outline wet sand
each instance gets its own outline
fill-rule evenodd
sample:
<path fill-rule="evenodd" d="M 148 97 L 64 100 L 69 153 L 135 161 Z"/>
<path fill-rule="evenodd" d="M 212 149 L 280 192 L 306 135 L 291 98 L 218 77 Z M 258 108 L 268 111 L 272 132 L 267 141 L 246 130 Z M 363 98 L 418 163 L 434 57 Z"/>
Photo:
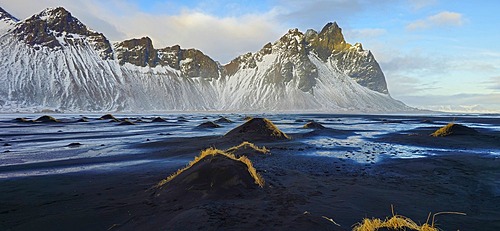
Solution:
<path fill-rule="evenodd" d="M 448 138 L 447 144 L 456 142 L 443 152 L 436 151 L 436 155 L 411 159 L 389 158 L 373 163 L 359 163 L 348 158 L 344 159 L 307 155 L 315 146 L 300 141 L 303 137 L 326 136 L 344 138 L 356 131 L 333 129 L 291 135 L 295 139 L 269 142 L 256 141 L 257 146 L 264 146 L 271 150 L 271 155 L 250 157 L 254 166 L 267 182 L 265 186 L 234 197 L 206 198 L 194 197 L 189 193 L 158 199 L 154 197 L 151 187 L 183 166 L 202 150 L 209 147 L 224 149 L 240 143 L 235 141 L 213 136 L 190 138 L 174 137 L 152 142 L 144 142 L 134 145 L 143 152 L 139 155 L 105 157 L 106 161 L 152 159 L 156 161 L 119 168 L 113 171 L 95 171 L 4 179 L 0 179 L 0 230 L 351 230 L 353 225 L 366 217 L 384 218 L 391 215 L 391 204 L 397 213 L 408 217 L 419 223 L 425 223 L 429 212 L 452 211 L 468 213 L 466 216 L 452 215 L 441 215 L 437 217 L 438 227 L 444 230 L 500 230 L 500 159 L 498 155 L 479 155 L 473 151 L 486 145 L 493 152 L 499 150 L 496 131 L 481 131 L 491 138 L 479 137 L 481 145 L 474 139 Z M 430 147 L 443 148 L 443 142 L 434 142 L 423 134 L 440 125 L 430 125 L 419 130 L 411 130 L 373 137 L 371 141 Z M 81 164 L 79 159 L 58 163 L 62 165 Z M 323 216 L 330 218 L 341 226 L 326 220 Z M 420 132 L 422 137 L 407 134 Z M 48 167 L 53 164 L 39 163 Z M 92 163 L 101 161 L 93 158 Z M 8 171 L 4 166 L 0 171 Z"/>

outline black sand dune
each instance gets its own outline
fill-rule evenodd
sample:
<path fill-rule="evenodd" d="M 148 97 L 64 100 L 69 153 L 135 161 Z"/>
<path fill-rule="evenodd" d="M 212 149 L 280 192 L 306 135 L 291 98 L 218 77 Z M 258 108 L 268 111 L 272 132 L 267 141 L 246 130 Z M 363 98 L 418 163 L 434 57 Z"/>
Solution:
<path fill-rule="evenodd" d="M 209 122 L 205 122 L 197 126 L 196 128 L 201 129 L 216 128 L 222 127 L 221 126 L 211 121 L 207 121 Z"/>
<path fill-rule="evenodd" d="M 155 117 L 151 122 L 157 123 L 160 122 L 166 122 L 166 120 L 160 117 Z"/>
<path fill-rule="evenodd" d="M 98 119 L 101 120 L 110 120 L 119 121 L 118 119 L 111 114 L 106 114 L 102 116 Z"/>
<path fill-rule="evenodd" d="M 21 118 L 15 118 L 14 121 L 16 122 L 27 123 L 32 122 L 34 121 L 26 118 L 19 117 Z"/>
<path fill-rule="evenodd" d="M 222 117 L 214 121 L 216 123 L 232 123 L 234 122 L 230 120 L 225 117 Z"/>
<path fill-rule="evenodd" d="M 134 122 L 130 121 L 127 119 L 124 120 L 120 123 L 117 125 L 121 126 L 126 125 L 124 126 L 131 125 L 136 125 Z"/>
<path fill-rule="evenodd" d="M 88 118 L 84 117 L 81 118 L 76 121 L 77 122 L 89 122 Z"/>
<path fill-rule="evenodd" d="M 374 139 L 373 140 L 389 143 L 395 143 L 407 145 L 429 147 L 457 149 L 461 149 L 465 150 L 470 149 L 496 149 L 500 148 L 500 133 L 496 131 L 485 130 L 479 131 L 462 125 L 454 124 L 449 124 L 440 128 L 432 127 L 423 127 L 402 132 L 387 134 Z"/>
<path fill-rule="evenodd" d="M 321 123 L 313 121 L 306 123 L 303 127 L 303 128 L 310 129 L 324 129 L 327 127 L 324 127 Z"/>
<path fill-rule="evenodd" d="M 42 116 L 36 119 L 35 122 L 50 123 L 56 123 L 60 122 L 60 121 L 51 116 L 45 115 L 43 116 Z"/>
<path fill-rule="evenodd" d="M 264 118 L 252 118 L 243 124 L 233 129 L 224 135 L 224 138 L 228 139 L 246 141 L 267 141 L 286 140 L 291 138 L 278 128 L 269 120 Z"/>
<path fill-rule="evenodd" d="M 466 135 L 470 136 L 477 135 L 480 133 L 474 129 L 468 127 L 463 125 L 453 123 L 449 123 L 449 124 L 443 127 L 442 127 L 431 134 L 431 136 L 438 137 L 452 136 L 461 135 Z"/>
<path fill-rule="evenodd" d="M 165 196 L 166 197 L 185 195 L 191 193 L 195 193 L 204 197 L 217 198 L 221 199 L 231 197 L 245 195 L 248 190 L 256 189 L 264 186 L 264 179 L 257 173 L 250 160 L 245 157 L 241 157 L 237 158 L 233 155 L 217 149 L 206 149 L 198 156 L 185 168 L 179 170 L 174 174 L 159 183 L 155 192 L 155 197 Z M 191 194 L 189 200 L 193 199 Z"/>

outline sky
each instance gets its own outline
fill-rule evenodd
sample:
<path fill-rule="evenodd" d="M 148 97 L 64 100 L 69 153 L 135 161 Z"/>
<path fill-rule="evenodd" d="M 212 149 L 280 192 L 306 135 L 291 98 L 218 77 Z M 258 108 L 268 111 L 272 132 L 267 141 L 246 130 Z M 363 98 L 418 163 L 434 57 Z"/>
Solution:
<path fill-rule="evenodd" d="M 500 113 L 500 16 L 500 1 L 492 0 L 310 0 L 260 0 L 253 1 L 233 0 L 202 0 L 196 1 L 152 0 L 0 0 L 0 6 L 18 18 L 24 19 L 49 7 L 63 6 L 87 26 L 104 34 L 112 41 L 149 36 L 153 40 L 155 47 L 160 48 L 177 44 L 184 48 L 196 48 L 223 64 L 244 53 L 258 51 L 266 43 L 276 41 L 291 28 L 297 28 L 305 32 L 308 28 L 318 31 L 329 22 L 336 21 L 343 30 L 346 41 L 352 44 L 360 41 L 365 49 L 371 50 L 385 74 L 391 96 L 411 106 L 423 109 L 455 111 L 494 112 Z"/>

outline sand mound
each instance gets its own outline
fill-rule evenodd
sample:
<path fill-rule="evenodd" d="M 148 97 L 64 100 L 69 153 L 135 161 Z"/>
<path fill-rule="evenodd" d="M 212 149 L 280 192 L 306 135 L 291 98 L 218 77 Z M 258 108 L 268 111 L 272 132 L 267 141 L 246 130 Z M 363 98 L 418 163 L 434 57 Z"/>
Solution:
<path fill-rule="evenodd" d="M 234 122 L 230 120 L 225 117 L 222 117 L 220 118 L 216 120 L 215 119 L 215 123 L 232 123 Z"/>
<path fill-rule="evenodd" d="M 130 121 L 126 119 L 124 121 L 117 125 L 135 125 L 135 123 Z"/>
<path fill-rule="evenodd" d="M 35 122 L 53 123 L 55 123 L 60 122 L 60 121 L 51 116 L 45 115 L 43 116 L 42 116 L 35 120 Z"/>
<path fill-rule="evenodd" d="M 112 120 L 119 121 L 118 119 L 111 114 L 107 114 L 102 116 L 98 119 L 101 120 Z"/>
<path fill-rule="evenodd" d="M 76 121 L 77 122 L 89 122 L 88 118 L 84 117 L 81 118 Z"/>
<path fill-rule="evenodd" d="M 317 122 L 313 121 L 306 123 L 303 127 L 303 128 L 312 129 L 325 129 L 325 127 L 321 124 Z"/>
<path fill-rule="evenodd" d="M 239 194 L 244 193 L 245 190 L 264 186 L 264 180 L 256 171 L 251 162 L 248 158 L 244 157 L 237 158 L 233 155 L 217 149 L 210 148 L 205 150 L 184 168 L 177 171 L 177 172 L 163 180 L 156 186 L 158 190 L 164 189 L 170 191 L 176 191 L 183 194 L 187 191 L 196 192 L 200 192 L 205 195 L 211 195 L 223 197 L 235 193 Z M 161 192 L 157 190 L 156 195 L 159 196 Z"/>
<path fill-rule="evenodd" d="M 166 122 L 166 120 L 160 117 L 157 117 L 153 119 L 152 122 Z"/>
<path fill-rule="evenodd" d="M 78 142 L 73 142 L 75 143 L 71 143 L 66 146 L 70 147 L 77 147 L 82 145 L 82 144 Z"/>
<path fill-rule="evenodd" d="M 34 121 L 24 118 L 15 118 L 14 121 L 17 122 L 23 122 L 24 123 L 28 122 L 32 122 Z"/>
<path fill-rule="evenodd" d="M 278 140 L 291 139 L 287 135 L 277 128 L 272 122 L 267 119 L 263 118 L 253 118 L 241 125 L 233 129 L 223 136 L 223 137 L 234 139 L 241 139 L 249 141 L 260 140 Z"/>
<path fill-rule="evenodd" d="M 475 135 L 479 134 L 479 132 L 471 128 L 467 127 L 463 125 L 452 123 L 450 123 L 445 126 L 440 128 L 433 133 L 432 132 L 431 136 L 438 137 L 442 137 L 456 135 Z"/>
<path fill-rule="evenodd" d="M 205 122 L 197 126 L 197 128 L 217 128 L 221 127 L 221 126 L 211 121 L 207 121 L 209 122 Z"/>
<path fill-rule="evenodd" d="M 252 143 L 245 141 L 240 144 L 240 145 L 232 147 L 224 151 L 227 153 L 230 153 L 237 157 L 246 156 L 250 156 L 266 154 L 270 154 L 270 151 L 264 147 L 260 148 Z"/>

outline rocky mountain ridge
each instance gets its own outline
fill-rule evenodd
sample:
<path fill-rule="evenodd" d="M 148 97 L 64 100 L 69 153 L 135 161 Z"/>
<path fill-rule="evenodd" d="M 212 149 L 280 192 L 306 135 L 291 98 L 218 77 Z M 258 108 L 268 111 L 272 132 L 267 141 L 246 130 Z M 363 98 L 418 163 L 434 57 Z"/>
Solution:
<path fill-rule="evenodd" d="M 410 109 L 389 96 L 383 73 L 371 52 L 363 50 L 361 44 L 350 45 L 345 41 L 340 28 L 336 23 L 328 23 L 319 33 L 309 29 L 305 34 L 295 29 L 290 30 L 276 42 L 267 44 L 257 52 L 239 56 L 226 65 L 221 65 L 197 49 L 182 49 L 178 45 L 157 49 L 149 37 L 128 40 L 111 44 L 103 34 L 90 29 L 63 8 L 59 7 L 47 9 L 24 20 L 12 24 L 5 33 L 0 34 L 0 60 L 3 64 L 0 68 L 4 74 L 0 74 L 0 82 L 6 83 L 0 89 L 0 107 L 8 110 L 13 108 L 46 107 L 70 111 L 123 110 L 324 110 L 385 110 L 402 111 Z M 325 82 L 332 81 L 342 86 L 324 86 Z M 360 99 L 346 99 L 346 95 L 356 98 L 359 94 Z M 90 103 L 84 100 L 97 98 Z M 14 51 L 14 59 L 11 53 L 6 50 Z M 378 102 L 370 102 L 378 98 Z"/>

